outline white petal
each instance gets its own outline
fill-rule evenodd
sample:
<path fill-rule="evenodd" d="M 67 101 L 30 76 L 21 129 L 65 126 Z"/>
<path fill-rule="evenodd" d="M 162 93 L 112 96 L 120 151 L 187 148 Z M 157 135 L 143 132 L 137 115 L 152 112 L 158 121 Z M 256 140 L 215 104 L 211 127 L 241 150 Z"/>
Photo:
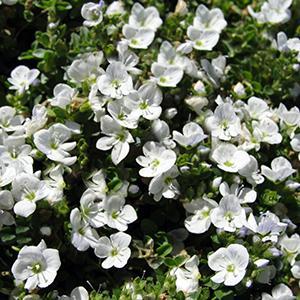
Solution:
<path fill-rule="evenodd" d="M 16 203 L 14 207 L 14 212 L 18 215 L 23 217 L 27 217 L 31 215 L 36 209 L 36 205 L 35 202 L 30 201 L 26 200 L 22 200 L 22 201 Z"/>

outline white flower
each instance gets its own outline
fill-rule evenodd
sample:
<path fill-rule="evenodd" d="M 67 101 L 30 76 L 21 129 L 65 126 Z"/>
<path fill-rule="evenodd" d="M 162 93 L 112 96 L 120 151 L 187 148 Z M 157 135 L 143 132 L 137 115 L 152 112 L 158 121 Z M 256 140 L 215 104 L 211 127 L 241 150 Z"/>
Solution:
<path fill-rule="evenodd" d="M 289 50 L 293 51 L 298 52 L 298 54 L 297 59 L 299 63 L 299 59 L 300 45 L 300 39 L 298 38 L 292 38 L 287 40 L 287 46 L 289 49 Z"/>
<path fill-rule="evenodd" d="M 172 107 L 165 109 L 164 113 L 164 117 L 168 120 L 172 120 L 178 113 L 178 112 L 177 108 L 173 107 Z"/>
<path fill-rule="evenodd" d="M 106 196 L 107 191 L 108 193 L 108 188 L 106 184 L 105 177 L 105 175 L 102 169 L 99 170 L 93 173 L 84 181 L 86 186 L 90 189 L 94 191 L 96 194 L 98 199 L 104 199 Z"/>
<path fill-rule="evenodd" d="M 284 104 L 280 103 L 280 104 L 277 110 L 277 114 L 280 120 L 280 125 L 282 129 L 285 129 L 290 138 L 293 138 L 296 130 L 300 125 L 300 112 L 298 107 L 293 107 L 289 110 L 286 108 Z"/>
<path fill-rule="evenodd" d="M 226 248 L 222 247 L 212 254 L 208 256 L 208 266 L 217 273 L 210 279 L 216 283 L 224 283 L 225 286 L 234 286 L 238 284 L 244 277 L 246 273 L 246 269 L 249 262 L 249 255 L 246 248 L 244 246 L 237 244 L 231 244 Z"/>
<path fill-rule="evenodd" d="M 131 92 L 133 88 L 133 84 L 131 76 L 127 72 L 125 66 L 120 62 L 112 62 L 107 68 L 105 73 L 98 78 L 97 83 L 98 88 L 101 93 L 107 96 L 114 98 L 120 99 L 122 96 L 127 95 Z"/>
<path fill-rule="evenodd" d="M 132 7 L 131 11 L 131 15 L 129 17 L 129 25 L 136 28 L 146 29 L 150 29 L 154 31 L 156 31 L 158 27 L 162 24 L 162 20 L 159 16 L 159 12 L 156 8 L 151 6 L 147 8 L 145 8 L 139 3 L 135 3 Z"/>
<path fill-rule="evenodd" d="M 104 211 L 105 221 L 107 225 L 111 228 L 118 229 L 116 230 L 122 231 L 126 231 L 128 228 L 128 224 L 130 224 L 137 220 L 137 215 L 135 210 L 132 206 L 127 204 L 125 206 L 125 199 L 121 196 L 117 194 L 116 195 L 112 195 L 106 198 L 103 205 Z"/>
<path fill-rule="evenodd" d="M 28 90 L 30 85 L 34 82 L 39 75 L 40 74 L 39 70 L 35 69 L 30 70 L 28 67 L 21 65 L 17 67 L 11 72 L 10 78 L 8 78 L 8 81 L 13 85 L 8 89 L 17 90 L 18 94 L 22 94 L 27 90 Z"/>
<path fill-rule="evenodd" d="M 30 145 L 24 144 L 25 142 L 24 136 L 15 136 L 11 135 L 4 140 L 4 145 L 0 147 L 0 158 L 5 164 L 9 165 L 14 168 L 17 173 L 25 172 L 31 174 L 33 173 L 33 158 L 30 156 L 32 149 Z"/>
<path fill-rule="evenodd" d="M 292 4 L 292 0 L 267 0 L 267 2 L 264 2 L 261 8 L 261 11 L 257 13 L 254 12 L 251 6 L 247 7 L 250 15 L 257 20 L 258 23 L 269 23 L 273 24 L 284 23 L 288 22 L 291 16 L 291 12 L 289 8 Z"/>
<path fill-rule="evenodd" d="M 152 132 L 158 141 L 166 147 L 172 149 L 176 147 L 176 143 L 172 140 L 169 127 L 167 123 L 164 121 L 159 119 L 152 121 Z"/>
<path fill-rule="evenodd" d="M 227 143 L 228 144 L 221 144 L 213 151 L 212 155 L 212 159 L 218 163 L 218 167 L 224 171 L 233 173 L 237 172 L 246 166 L 250 163 L 250 157 L 248 153 L 244 151 L 240 150 L 235 146 Z"/>
<path fill-rule="evenodd" d="M 74 60 L 71 65 L 67 68 L 67 75 L 72 81 L 76 83 L 80 83 L 85 81 L 89 81 L 94 83 L 97 78 L 104 73 L 104 70 L 99 66 L 102 64 L 103 60 L 103 54 L 102 50 L 97 52 L 89 53 L 84 53 L 84 54 L 80 56 L 80 58 Z"/>
<path fill-rule="evenodd" d="M 80 207 L 81 211 L 82 219 L 91 225 L 92 227 L 97 228 L 104 226 L 106 222 L 105 216 L 103 212 L 104 205 L 102 201 L 97 201 L 97 194 L 93 191 L 91 189 L 87 189 L 82 195 L 80 201 Z"/>
<path fill-rule="evenodd" d="M 263 214 L 259 217 L 257 222 L 256 220 L 252 213 L 251 212 L 246 223 L 245 224 L 246 227 L 250 229 L 255 233 L 261 234 L 262 238 L 262 242 L 266 242 L 268 241 L 275 242 L 275 244 L 278 240 L 278 236 L 287 228 L 287 224 L 279 221 L 281 220 L 274 214 L 268 211 L 267 212 Z"/>
<path fill-rule="evenodd" d="M 89 103 L 95 115 L 94 116 L 93 120 L 96 122 L 100 122 L 101 117 L 106 114 L 104 113 L 106 112 L 104 107 L 107 102 L 108 102 L 109 98 L 106 96 L 101 95 L 99 91 L 98 90 L 97 84 L 93 84 L 90 89 L 90 92 L 88 97 Z"/>
<path fill-rule="evenodd" d="M 20 251 L 17 258 L 12 267 L 12 272 L 16 280 L 25 281 L 26 279 L 25 288 L 31 291 L 37 287 L 44 288 L 50 285 L 54 280 L 61 265 L 61 263 L 58 250 L 56 249 L 48 248 L 43 240 L 36 246 L 24 246 Z"/>
<path fill-rule="evenodd" d="M 292 139 L 290 143 L 293 150 L 297 152 L 299 152 L 298 157 L 299 161 L 300 159 L 300 133 L 299 133 L 295 135 L 293 139 Z"/>
<path fill-rule="evenodd" d="M 118 232 L 118 233 L 110 235 L 110 238 L 105 236 L 100 238 L 97 246 L 95 249 L 95 254 L 100 258 L 105 258 L 101 265 L 104 269 L 108 269 L 114 266 L 114 267 L 118 268 L 122 268 L 126 265 L 129 258 L 130 258 L 131 252 L 130 248 L 128 247 L 131 241 L 131 236 L 127 234 L 122 232 Z"/>
<path fill-rule="evenodd" d="M 40 233 L 45 236 L 51 236 L 52 232 L 52 231 L 51 227 L 47 226 L 42 226 L 40 229 Z"/>
<path fill-rule="evenodd" d="M 12 107 L 8 106 L 4 106 L 0 107 L 0 128 L 4 130 L 6 132 L 10 132 L 17 131 L 22 129 L 23 117 L 20 115 L 16 115 L 16 109 Z"/>
<path fill-rule="evenodd" d="M 47 116 L 47 111 L 46 107 L 39 104 L 38 104 L 33 107 L 31 119 L 27 118 L 25 121 L 24 126 L 26 131 L 26 135 L 29 136 L 30 136 L 39 130 L 43 128 L 46 124 L 48 119 Z"/>
<path fill-rule="evenodd" d="M 125 24 L 123 27 L 122 32 L 125 38 L 128 42 L 128 46 L 134 49 L 147 49 L 149 45 L 153 42 L 155 35 L 154 31 L 150 29 L 144 28 L 138 28 Z"/>
<path fill-rule="evenodd" d="M 272 120 L 268 118 L 264 118 L 258 122 L 254 121 L 252 122 L 253 132 L 253 138 L 260 142 L 264 142 L 270 144 L 280 144 L 282 140 L 282 137 L 280 133 L 279 134 L 279 129 L 276 123 Z"/>
<path fill-rule="evenodd" d="M 193 26 L 197 27 L 199 30 L 206 31 L 215 31 L 219 33 L 227 26 L 227 23 L 225 19 L 224 20 L 224 15 L 222 11 L 218 8 L 214 8 L 210 10 L 204 5 L 203 6 L 202 4 L 198 6 L 196 11 L 196 15 L 193 22 Z"/>
<path fill-rule="evenodd" d="M 187 35 L 188 37 L 191 41 L 193 48 L 197 50 L 207 51 L 211 51 L 218 42 L 220 37 L 218 32 L 214 31 L 203 31 L 193 26 L 189 26 L 187 30 Z"/>
<path fill-rule="evenodd" d="M 196 94 L 195 96 L 191 96 L 186 98 L 185 101 L 190 107 L 193 110 L 199 115 L 202 114 L 202 109 L 206 106 L 208 105 L 208 99 L 205 97 L 207 93 L 206 94 L 206 89 L 204 83 L 200 80 L 199 80 L 194 84 L 193 89 L 193 90 Z"/>
<path fill-rule="evenodd" d="M 164 197 L 168 199 L 173 199 L 177 197 L 180 193 L 179 189 L 179 185 L 176 179 L 175 178 L 179 175 L 178 168 L 175 166 L 172 167 L 167 171 L 161 174 L 156 176 L 150 181 L 149 186 L 149 193 L 153 194 L 154 196 L 153 197 L 155 201 L 159 201 L 162 197 Z"/>
<path fill-rule="evenodd" d="M 47 129 L 43 129 L 39 131 L 34 134 L 34 142 L 37 148 L 46 155 L 49 159 L 69 166 L 75 163 L 78 157 L 70 155 L 69 151 L 73 150 L 76 146 L 76 142 L 66 142 L 72 137 L 72 131 L 66 126 L 62 124 L 58 123 L 53 125 Z"/>
<path fill-rule="evenodd" d="M 107 8 L 105 14 L 109 16 L 117 15 L 119 14 L 123 15 L 126 12 L 124 8 L 124 4 L 120 1 L 113 1 Z"/>
<path fill-rule="evenodd" d="M 101 118 L 101 132 L 108 136 L 100 138 L 97 142 L 96 148 L 104 151 L 108 150 L 112 148 L 111 156 L 112 160 L 115 165 L 119 164 L 127 155 L 130 149 L 129 144 L 134 142 L 132 135 L 107 114 Z"/>
<path fill-rule="evenodd" d="M 185 99 L 186 105 L 187 103 L 189 107 L 199 115 L 203 112 L 202 109 L 208 104 L 208 100 L 206 97 L 200 96 L 192 96 Z"/>
<path fill-rule="evenodd" d="M 135 110 L 137 115 L 143 117 L 148 120 L 153 120 L 158 119 L 162 111 L 160 105 L 163 99 L 161 90 L 154 83 L 150 82 L 144 84 L 136 91 L 129 94 L 126 98 L 126 102 L 128 106 Z"/>
<path fill-rule="evenodd" d="M 184 267 L 176 268 L 172 269 L 170 273 L 171 276 L 175 276 L 176 278 L 176 290 L 177 292 L 181 291 L 186 294 L 189 294 L 198 290 L 200 273 L 198 268 L 199 262 L 199 258 L 195 255 L 189 259 L 185 262 Z"/>
<path fill-rule="evenodd" d="M 72 225 L 71 241 L 74 247 L 76 247 L 78 251 L 85 251 L 90 247 L 96 248 L 94 247 L 96 247 L 98 243 L 99 237 L 95 229 L 92 228 L 87 222 L 83 220 L 82 214 L 80 212 L 78 208 L 74 208 L 71 212 L 70 217 L 71 227 Z"/>
<path fill-rule="evenodd" d="M 11 183 L 14 179 L 16 175 L 16 171 L 14 167 L 10 165 L 5 164 L 3 161 L 0 161 L 0 187 L 3 187 Z"/>
<path fill-rule="evenodd" d="M 244 98 L 246 95 L 246 91 L 244 85 L 240 82 L 238 82 L 235 86 L 234 84 L 233 90 L 236 95 L 241 98 Z"/>
<path fill-rule="evenodd" d="M 180 68 L 175 66 L 169 67 L 167 67 L 158 63 L 153 63 L 151 66 L 151 71 L 153 74 L 158 85 L 165 87 L 176 87 L 177 85 L 181 80 L 183 76 L 183 70 Z"/>
<path fill-rule="evenodd" d="M 208 136 L 204 134 L 204 133 L 202 129 L 197 123 L 193 122 L 190 122 L 183 126 L 183 134 L 177 131 L 173 131 L 173 139 L 182 146 L 186 147 L 191 146 L 189 147 L 194 147 L 196 146 Z"/>
<path fill-rule="evenodd" d="M 254 137 L 252 129 L 251 132 L 247 127 L 246 123 L 242 123 L 241 126 L 241 131 L 239 136 L 238 137 L 239 145 L 238 147 L 243 150 L 248 151 L 254 149 L 257 151 L 259 151 L 261 146 L 259 141 Z"/>
<path fill-rule="evenodd" d="M 167 171 L 175 164 L 176 160 L 176 154 L 174 151 L 167 149 L 163 146 L 153 141 L 148 141 L 143 147 L 143 152 L 144 156 L 138 156 L 136 160 L 138 164 L 144 167 L 138 173 L 143 177 L 154 177 L 163 173 Z"/>
<path fill-rule="evenodd" d="M 255 97 L 252 97 L 248 99 L 247 103 L 244 107 L 247 113 L 251 119 L 263 119 L 266 117 L 270 117 L 270 113 L 268 104 L 263 100 L 259 98 Z"/>
<path fill-rule="evenodd" d="M 84 287 L 80 286 L 73 289 L 70 295 L 70 297 L 65 295 L 62 296 L 57 299 L 61 300 L 89 300 L 89 295 L 87 291 Z"/>
<path fill-rule="evenodd" d="M 121 126 L 126 128 L 133 129 L 138 127 L 138 122 L 140 115 L 138 111 L 134 109 L 134 107 L 130 105 L 128 105 L 128 101 L 126 101 L 127 97 L 124 97 L 124 98 L 109 102 L 107 106 L 107 110 L 114 120 L 118 122 Z"/>
<path fill-rule="evenodd" d="M 239 199 L 233 195 L 225 195 L 221 200 L 218 207 L 217 207 L 212 210 L 210 215 L 212 224 L 218 228 L 219 228 L 229 232 L 234 232 L 237 228 L 241 228 L 246 222 L 246 217 L 245 210 L 241 207 Z"/>
<path fill-rule="evenodd" d="M 286 235 L 285 235 L 279 240 L 279 244 L 284 254 L 287 258 L 291 265 L 294 265 L 296 258 L 300 253 L 300 236 L 296 233 L 289 237 Z"/>
<path fill-rule="evenodd" d="M 241 133 L 241 129 L 240 120 L 236 114 L 233 107 L 230 103 L 224 103 L 217 106 L 215 110 L 214 114 L 206 119 L 205 124 L 211 132 L 212 136 L 217 137 L 222 140 L 229 141 L 233 137 L 235 137 Z"/>
<path fill-rule="evenodd" d="M 199 234 L 206 232 L 209 228 L 211 224 L 211 217 L 210 217 L 212 209 L 217 207 L 218 205 L 215 201 L 207 198 L 202 198 L 204 199 L 193 200 L 189 203 L 182 204 L 187 212 L 191 214 L 188 218 L 186 218 L 184 223 L 187 230 L 192 233 Z"/>
<path fill-rule="evenodd" d="M 53 92 L 54 96 L 54 98 L 50 99 L 50 102 L 52 106 L 57 106 L 63 109 L 65 109 L 67 105 L 68 105 L 71 103 L 72 99 L 75 95 L 76 94 L 76 90 L 70 87 L 69 85 L 60 83 L 62 84 L 57 84 L 54 88 Z"/>
<path fill-rule="evenodd" d="M 299 261 L 295 262 L 295 263 L 291 269 L 291 272 L 294 278 L 299 279 L 300 279 L 300 261 Z"/>
<path fill-rule="evenodd" d="M 163 42 L 160 47 L 158 55 L 157 60 L 158 63 L 167 67 L 176 66 L 181 68 L 181 69 L 187 73 L 189 73 L 189 69 L 192 69 L 192 63 L 190 59 L 183 55 L 178 51 L 178 47 L 176 50 L 169 41 L 163 41 Z"/>
<path fill-rule="evenodd" d="M 262 294 L 262 300 L 291 300 L 296 299 L 291 290 L 289 287 L 282 283 L 281 283 L 277 285 L 272 289 L 272 296 L 264 292 Z"/>
<path fill-rule="evenodd" d="M 133 75 L 137 75 L 141 74 L 142 71 L 135 66 L 139 63 L 139 58 L 137 54 L 128 49 L 128 41 L 124 40 L 119 42 L 118 41 L 117 48 L 118 56 L 118 60 L 116 61 L 119 61 L 124 64 L 124 65 L 129 73 Z M 113 58 L 108 58 L 108 60 L 111 64 L 111 62 L 117 60 Z"/>
<path fill-rule="evenodd" d="M 239 186 L 239 185 L 235 183 L 230 186 L 226 183 L 228 182 L 222 182 L 219 187 L 220 192 L 222 196 L 231 195 L 232 195 L 236 196 L 239 200 L 241 204 L 247 203 L 251 203 L 255 202 L 257 195 L 256 191 L 252 189 L 244 187 L 245 186 Z"/>
<path fill-rule="evenodd" d="M 83 5 L 81 9 L 81 13 L 82 17 L 86 20 L 82 24 L 88 27 L 92 27 L 97 25 L 101 23 L 103 19 L 102 8 L 103 7 L 99 4 L 91 2 L 88 2 Z"/>
<path fill-rule="evenodd" d="M 11 192 L 7 190 L 1 190 L 0 193 L 0 230 L 2 227 L 2 225 L 11 225 L 15 223 L 14 218 L 10 212 L 7 211 L 10 210 L 13 208 L 14 204 L 14 201 Z"/>
<path fill-rule="evenodd" d="M 225 73 L 226 61 L 226 57 L 221 55 L 214 59 L 210 62 L 206 59 L 202 59 L 201 61 L 201 65 L 204 70 L 208 80 L 216 87 L 219 87 L 220 83 L 220 82 L 223 78 Z"/>
<path fill-rule="evenodd" d="M 281 31 L 277 33 L 277 37 L 276 41 L 275 38 L 272 43 L 272 46 L 277 49 L 281 52 L 285 52 L 289 51 L 287 44 L 287 39 L 288 41 L 287 35 L 283 32 Z"/>
<path fill-rule="evenodd" d="M 259 173 L 257 160 L 256 159 L 254 156 L 250 155 L 250 162 L 245 166 L 238 171 L 239 174 L 245 177 L 248 182 L 254 186 L 255 186 L 264 182 L 264 177 Z"/>
<path fill-rule="evenodd" d="M 45 198 L 48 194 L 48 190 L 45 181 L 42 181 L 35 176 L 31 174 L 22 173 L 18 174 L 12 183 L 12 194 L 14 198 L 17 202 L 14 206 L 14 212 L 18 215 L 23 217 L 27 217 L 31 215 L 36 209 L 36 202 Z"/>
<path fill-rule="evenodd" d="M 275 48 L 282 52 L 294 51 L 298 52 L 298 56 L 299 55 L 300 49 L 300 39 L 298 38 L 294 38 L 288 39 L 286 34 L 283 32 L 279 32 L 277 35 L 277 41 L 273 41 Z"/>
<path fill-rule="evenodd" d="M 176 6 L 175 11 L 175 15 L 184 16 L 188 13 L 187 2 L 186 4 L 185 0 L 178 0 Z"/>
<path fill-rule="evenodd" d="M 45 183 L 47 184 L 48 192 L 46 199 L 50 204 L 53 204 L 58 202 L 62 200 L 64 196 L 63 191 L 66 185 L 63 177 L 64 169 L 62 165 L 58 164 L 58 165 L 50 169 L 45 172 L 45 175 L 48 175 L 48 178 L 45 178 Z"/>
<path fill-rule="evenodd" d="M 291 163 L 285 158 L 281 156 L 272 160 L 271 165 L 271 170 L 269 167 L 265 166 L 261 166 L 262 174 L 269 179 L 269 180 L 274 182 L 279 181 L 283 181 L 286 179 L 295 172 L 297 171 L 292 168 L 292 167 Z"/>

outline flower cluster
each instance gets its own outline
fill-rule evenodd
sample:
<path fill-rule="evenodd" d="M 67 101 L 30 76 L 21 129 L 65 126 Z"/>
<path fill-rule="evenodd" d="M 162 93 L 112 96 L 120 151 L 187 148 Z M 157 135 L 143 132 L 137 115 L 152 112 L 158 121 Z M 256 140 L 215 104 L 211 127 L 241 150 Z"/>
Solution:
<path fill-rule="evenodd" d="M 232 6 L 234 18 L 225 4 L 212 8 L 187 1 L 179 0 L 174 11 L 163 1 L 144 1 L 107 1 L 81 3 L 80 7 L 68 7 L 70 1 L 58 1 L 48 6 L 41 0 L 37 6 L 48 13 L 47 32 L 38 32 L 36 43 L 21 58 L 42 59 L 34 69 L 21 64 L 14 68 L 6 81 L 7 103 L 0 108 L 0 238 L 6 248 L 8 274 L 14 279 L 16 288 L 10 292 L 11 297 L 53 299 L 154 299 L 221 299 L 226 296 L 262 299 L 293 299 L 300 287 L 300 238 L 298 229 L 300 208 L 299 201 L 300 113 L 296 100 L 299 95 L 300 39 L 291 37 L 273 25 L 287 22 L 292 18 L 293 0 L 270 0 L 262 4 L 258 13 L 251 7 Z M 271 79 L 255 72 L 264 66 L 253 66 L 253 75 L 247 68 L 248 43 L 253 42 L 253 30 L 242 44 L 236 45 L 235 20 L 238 15 L 247 25 L 245 31 L 254 29 L 263 46 L 256 55 L 264 55 L 282 66 L 284 75 L 275 74 Z M 114 285 L 136 276 L 141 280 L 128 282 L 113 296 L 107 291 L 100 296 L 101 285 L 111 291 Z M 162 285 L 159 293 L 148 290 L 142 282 L 145 274 L 157 282 L 154 289 Z M 72 8 L 69 18 L 79 18 L 79 25 L 70 21 L 70 33 L 63 24 L 63 15 Z M 54 288 L 48 295 L 42 290 L 50 285 Z M 9 6 L 18 1 L 2 1 Z M 271 88 L 261 83 L 272 81 Z M 286 92 L 283 80 L 288 82 Z M 72 277 L 71 284 L 64 285 Z"/>

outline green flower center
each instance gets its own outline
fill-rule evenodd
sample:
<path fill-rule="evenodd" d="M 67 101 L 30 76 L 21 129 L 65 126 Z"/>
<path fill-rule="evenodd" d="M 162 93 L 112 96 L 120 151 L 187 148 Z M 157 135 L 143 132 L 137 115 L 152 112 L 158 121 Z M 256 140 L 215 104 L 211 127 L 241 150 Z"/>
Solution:
<path fill-rule="evenodd" d="M 58 146 L 56 142 L 52 142 L 50 145 L 51 149 L 55 150 L 58 149 Z"/>
<path fill-rule="evenodd" d="M 33 273 L 37 274 L 41 272 L 42 268 L 41 264 L 39 263 L 37 263 L 33 265 L 31 270 L 32 270 Z"/>
<path fill-rule="evenodd" d="M 118 250 L 115 248 L 114 247 L 111 251 L 111 256 L 115 256 L 118 255 Z"/>
<path fill-rule="evenodd" d="M 117 137 L 121 142 L 124 141 L 125 141 L 125 137 L 126 137 L 124 133 L 123 132 L 119 132 L 121 133 L 118 133 Z"/>
<path fill-rule="evenodd" d="M 122 121 L 125 120 L 125 115 L 122 111 L 122 113 L 118 114 L 117 118 Z"/>
<path fill-rule="evenodd" d="M 11 158 L 16 159 L 18 156 L 18 154 L 16 150 L 15 149 L 11 151 L 13 152 L 9 153 L 11 154 Z"/>
<path fill-rule="evenodd" d="M 209 217 L 210 213 L 210 210 L 208 209 L 206 210 L 202 210 L 202 212 L 201 213 L 203 218 L 205 218 Z"/>
<path fill-rule="evenodd" d="M 28 200 L 33 201 L 34 200 L 36 196 L 34 192 L 30 192 L 24 197 Z"/>
<path fill-rule="evenodd" d="M 227 213 L 226 211 L 224 218 L 225 216 L 225 219 L 229 221 L 233 220 L 233 216 L 232 212 L 228 211 Z"/>
<path fill-rule="evenodd" d="M 160 82 L 162 83 L 166 83 L 167 82 L 167 78 L 165 77 L 160 77 Z"/>
<path fill-rule="evenodd" d="M 122 85 L 121 84 L 120 80 L 114 79 L 114 81 L 113 79 L 111 83 L 114 88 L 118 88 Z"/>
<path fill-rule="evenodd" d="M 151 164 L 152 164 L 152 167 L 155 168 L 159 166 L 160 162 L 158 159 L 154 159 Z"/>
<path fill-rule="evenodd" d="M 111 216 L 113 219 L 117 219 L 119 214 L 119 212 L 117 211 L 113 211 L 111 215 Z"/>
<path fill-rule="evenodd" d="M 84 228 L 80 228 L 78 231 L 78 232 L 80 235 L 84 235 L 85 233 Z"/>
<path fill-rule="evenodd" d="M 143 101 L 143 102 L 139 104 L 139 108 L 143 110 L 147 109 L 148 107 L 148 103 L 145 101 Z"/>
<path fill-rule="evenodd" d="M 228 127 L 228 121 L 227 120 L 223 120 L 221 126 L 223 127 L 221 128 L 227 129 Z"/>
<path fill-rule="evenodd" d="M 232 167 L 234 164 L 234 163 L 230 161 L 227 161 L 223 164 L 228 167 Z"/>
<path fill-rule="evenodd" d="M 100 13 L 98 10 L 94 9 L 93 11 L 92 9 L 91 16 L 93 21 L 97 21 L 99 19 Z"/>
<path fill-rule="evenodd" d="M 172 184 L 173 179 L 170 177 L 166 177 L 164 181 L 166 185 L 168 185 Z"/>
<path fill-rule="evenodd" d="M 199 47 L 201 47 L 203 44 L 203 42 L 201 41 L 196 41 L 196 45 Z"/>
<path fill-rule="evenodd" d="M 231 264 L 227 266 L 226 270 L 229 272 L 234 272 L 235 268 L 236 267 L 232 264 Z"/>

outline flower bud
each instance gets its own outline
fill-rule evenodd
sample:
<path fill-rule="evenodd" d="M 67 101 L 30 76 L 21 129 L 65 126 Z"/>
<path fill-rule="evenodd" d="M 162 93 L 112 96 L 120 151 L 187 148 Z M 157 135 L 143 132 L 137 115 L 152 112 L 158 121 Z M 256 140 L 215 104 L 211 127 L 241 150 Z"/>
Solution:
<path fill-rule="evenodd" d="M 168 119 L 171 119 L 175 117 L 175 116 L 178 112 L 176 108 L 169 108 L 167 109 L 166 109 L 164 113 L 165 113 L 165 117 Z"/>
<path fill-rule="evenodd" d="M 241 98 L 244 98 L 246 95 L 246 93 L 244 85 L 240 82 L 238 82 L 233 88 L 233 90 L 236 95 L 237 96 Z"/>

